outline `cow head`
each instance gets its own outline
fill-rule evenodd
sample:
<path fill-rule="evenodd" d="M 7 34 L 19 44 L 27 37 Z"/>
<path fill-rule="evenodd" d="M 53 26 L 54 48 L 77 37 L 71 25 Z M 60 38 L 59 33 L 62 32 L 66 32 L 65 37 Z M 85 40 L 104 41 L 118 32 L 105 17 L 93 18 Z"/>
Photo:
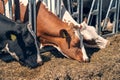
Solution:
<path fill-rule="evenodd" d="M 20 28 L 18 30 L 18 36 L 17 40 L 18 38 L 18 43 L 22 49 L 24 54 L 23 53 L 24 57 L 23 55 L 24 59 L 22 60 L 20 61 L 22 62 L 24 62 L 22 63 L 31 67 L 37 66 L 38 64 L 42 64 L 42 60 L 40 56 L 38 44 L 36 39 L 36 35 L 35 34 L 31 28 L 32 27 L 28 24 L 23 24 L 23 26 L 19 25 L 21 26 L 17 26 Z M 20 29 L 21 27 L 21 30 L 19 30 Z"/>
<path fill-rule="evenodd" d="M 68 29 L 61 29 L 59 32 L 60 37 L 59 35 L 59 37 L 55 37 L 46 35 L 42 35 L 41 39 L 40 37 L 41 42 L 43 45 L 44 46 L 51 45 L 58 49 L 63 55 L 69 58 L 71 58 L 81 62 L 85 61 L 89 61 L 89 59 L 86 54 L 85 50 L 83 50 L 84 48 L 83 44 L 81 43 L 82 41 L 82 39 L 78 33 L 76 29 L 79 28 L 72 25 L 68 25 L 70 26 L 66 28 Z"/>
<path fill-rule="evenodd" d="M 91 26 L 87 25 L 87 23 L 85 21 L 80 24 L 82 28 L 81 29 L 81 34 L 82 34 L 84 39 L 84 43 L 86 47 L 95 48 L 100 48 L 100 49 L 104 48 L 110 44 L 110 42 L 106 39 L 105 39 L 99 35 L 98 35 L 96 30 L 94 26 Z"/>
<path fill-rule="evenodd" d="M 22 23 L 18 23 L 13 21 L 2 15 L 0 15 L 0 28 L 2 28 L 2 30 L 0 30 L 0 50 L 3 52 L 9 53 L 13 58 L 20 62 L 20 63 L 29 67 L 34 67 L 39 66 L 37 65 L 42 63 L 42 62 L 41 58 L 39 54 L 39 49 L 37 43 L 35 34 L 32 30 L 28 24 L 29 23 L 24 24 Z"/>

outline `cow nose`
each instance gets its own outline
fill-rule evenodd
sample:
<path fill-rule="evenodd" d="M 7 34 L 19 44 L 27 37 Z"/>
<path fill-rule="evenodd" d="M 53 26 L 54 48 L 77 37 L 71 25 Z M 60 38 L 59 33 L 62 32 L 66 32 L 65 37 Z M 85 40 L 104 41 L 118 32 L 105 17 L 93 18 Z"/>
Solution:
<path fill-rule="evenodd" d="M 40 62 L 37 62 L 39 66 L 43 65 L 43 61 L 38 61 Z"/>
<path fill-rule="evenodd" d="M 85 62 L 90 62 L 90 59 L 89 58 L 85 58 L 84 61 Z"/>

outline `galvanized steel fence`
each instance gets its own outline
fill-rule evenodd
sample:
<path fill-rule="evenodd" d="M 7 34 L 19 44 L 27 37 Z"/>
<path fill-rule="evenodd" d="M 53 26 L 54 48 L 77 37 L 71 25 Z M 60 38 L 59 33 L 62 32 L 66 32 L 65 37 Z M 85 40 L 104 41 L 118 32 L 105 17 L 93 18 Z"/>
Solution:
<path fill-rule="evenodd" d="M 107 34 L 108 35 L 115 34 L 119 32 L 118 27 L 119 29 L 119 17 L 120 11 L 119 13 L 120 7 L 120 0 L 110 0 L 110 3 L 108 7 L 108 11 L 107 11 L 103 27 L 101 29 L 101 22 L 102 12 L 102 8 L 103 4 L 102 4 L 104 0 L 92 0 L 92 2 L 90 10 L 88 17 L 88 25 L 91 25 L 91 21 L 93 20 L 92 16 L 96 16 L 96 20 L 95 22 L 96 26 L 95 26 L 97 31 L 99 35 L 104 35 L 100 33 L 102 33 L 103 30 L 104 32 L 107 23 L 106 19 L 111 15 L 108 14 L 113 13 L 114 13 L 114 17 L 113 15 L 114 18 L 113 23 L 114 24 L 112 32 Z M 83 4 L 84 0 L 67 0 L 67 3 L 64 5 L 67 5 L 67 9 L 73 18 L 79 23 L 81 23 L 83 20 L 83 6 L 84 6 Z M 29 22 L 33 27 L 34 32 L 36 33 L 36 0 L 28 0 L 29 7 L 28 12 L 29 10 Z M 40 1 L 44 1 L 47 5 L 48 6 L 50 7 L 50 11 L 54 12 L 57 16 L 58 14 L 58 16 L 60 19 L 62 15 L 61 12 L 61 8 L 62 0 L 42 0 Z M 15 2 L 11 2 L 15 0 L 8 0 L 9 11 L 9 15 L 11 19 L 13 18 L 12 11 L 12 4 Z M 4 15 L 6 15 L 5 9 L 4 0 L 0 0 L 3 2 L 4 11 Z M 73 3 L 76 3 L 76 12 L 73 7 Z"/>

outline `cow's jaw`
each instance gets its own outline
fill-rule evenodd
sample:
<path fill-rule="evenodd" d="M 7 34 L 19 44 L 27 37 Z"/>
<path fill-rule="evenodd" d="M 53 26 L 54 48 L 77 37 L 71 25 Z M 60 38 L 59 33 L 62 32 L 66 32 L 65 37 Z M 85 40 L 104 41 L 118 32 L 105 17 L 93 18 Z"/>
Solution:
<path fill-rule="evenodd" d="M 80 40 L 81 38 L 80 43 L 83 55 L 83 60 L 87 62 L 88 60 L 89 62 L 89 59 L 86 52 L 83 42 L 83 38 L 81 34 Z"/>
<path fill-rule="evenodd" d="M 5 52 L 9 53 L 12 57 L 18 61 L 19 61 L 19 58 L 16 54 L 16 53 L 9 50 L 8 43 L 7 43 L 5 47 L 5 48 L 2 49 L 3 52 Z"/>

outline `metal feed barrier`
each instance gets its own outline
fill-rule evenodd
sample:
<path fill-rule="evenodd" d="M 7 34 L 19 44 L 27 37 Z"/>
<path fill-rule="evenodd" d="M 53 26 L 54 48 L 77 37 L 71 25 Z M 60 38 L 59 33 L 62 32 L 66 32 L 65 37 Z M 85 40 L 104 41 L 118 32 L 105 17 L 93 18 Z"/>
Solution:
<path fill-rule="evenodd" d="M 77 19 L 75 20 L 79 23 L 81 23 L 83 20 L 83 0 L 69 0 L 71 1 L 67 0 L 68 5 L 67 3 L 68 9 L 68 10 L 74 19 L 75 18 Z M 77 8 L 75 12 L 73 9 L 72 3 L 74 2 L 77 3 L 76 7 L 77 5 L 76 9 Z"/>
<path fill-rule="evenodd" d="M 96 29 L 99 35 L 106 36 L 118 33 L 118 27 L 120 23 L 118 23 L 119 15 L 120 4 L 120 0 L 110 0 L 109 8 L 108 9 L 105 19 L 108 18 L 110 13 L 114 13 L 114 20 L 113 22 L 114 24 L 112 33 L 106 35 L 102 35 L 101 32 L 102 31 L 104 31 L 105 27 L 106 23 L 107 24 L 106 20 L 105 20 L 103 28 L 101 28 L 101 22 L 102 10 L 103 0 L 92 0 L 91 8 L 88 16 L 88 22 L 87 22 L 90 26 L 91 24 L 91 22 L 93 18 L 92 17 L 92 16 L 96 16 L 96 20 L 95 25 L 96 25 Z M 67 8 L 69 12 L 75 20 L 79 23 L 81 23 L 83 20 L 83 5 L 84 7 L 83 2 L 85 0 L 67 0 Z M 28 0 L 29 8 L 28 6 L 29 10 L 28 8 L 29 14 L 29 23 L 31 24 L 34 31 L 36 34 L 36 0 Z M 48 6 L 49 6 L 51 11 L 53 11 L 60 19 L 62 15 L 61 10 L 61 4 L 62 4 L 61 0 L 41 0 L 44 1 L 47 5 Z M 8 1 L 9 9 L 9 14 L 11 19 L 13 18 L 12 11 L 12 4 L 13 4 L 12 0 L 8 0 L 9 2 Z M 76 9 L 77 7 L 76 11 L 74 10 L 73 5 L 74 2 L 78 4 L 75 5 L 77 6 Z M 4 11 L 4 15 L 6 15 L 5 9 L 4 0 L 0 0 L 3 2 Z M 47 50 L 51 50 L 51 48 L 47 48 L 45 51 Z M 42 51 L 44 52 L 44 50 Z M 56 4 L 53 4 L 54 3 Z"/>
<path fill-rule="evenodd" d="M 92 4 L 88 17 L 88 22 L 87 20 L 88 25 L 91 25 L 91 21 L 92 21 L 94 15 L 96 18 L 96 26 L 95 26 L 97 31 L 100 36 L 101 32 L 101 28 L 100 23 L 101 25 L 101 21 L 102 7 L 102 0 L 93 0 Z"/>
<path fill-rule="evenodd" d="M 105 19 L 104 24 L 102 30 L 103 32 L 105 30 L 107 23 L 107 18 L 109 18 L 111 13 L 115 14 L 113 16 L 114 19 L 113 20 L 113 29 L 111 35 L 114 34 L 118 33 L 119 19 L 119 15 L 120 11 L 119 13 L 120 5 L 120 0 L 111 0 L 109 5 L 107 13 Z M 108 35 L 110 35 L 109 33 Z"/>
<path fill-rule="evenodd" d="M 34 31 L 36 34 L 36 0 L 28 0 L 29 7 L 28 12 L 29 10 L 29 24 L 31 24 Z M 13 15 L 12 10 L 13 12 L 12 8 L 12 4 L 14 4 L 16 3 L 11 1 L 13 0 L 8 0 L 9 12 L 9 18 L 12 19 L 13 19 Z M 4 15 L 7 16 L 5 10 L 6 12 L 5 3 L 4 5 L 4 0 L 1 0 L 3 4 L 4 11 Z"/>
<path fill-rule="evenodd" d="M 104 0 L 92 0 L 91 8 L 88 16 L 88 22 L 87 20 L 88 25 L 91 25 L 92 20 L 97 19 L 95 21 L 95 25 L 92 26 L 96 26 L 95 27 L 99 35 L 107 37 L 107 36 L 116 34 L 120 31 L 118 31 L 118 26 L 119 28 L 120 24 L 118 21 L 119 21 L 119 17 L 120 11 L 119 13 L 120 7 L 120 0 L 110 0 L 110 3 L 108 7 L 109 7 L 106 15 L 104 25 L 102 29 L 101 26 L 101 21 L 102 23 L 101 19 L 103 14 L 102 13 L 102 9 Z M 84 7 L 83 2 L 85 0 L 74 0 L 70 0 L 68 6 L 68 10 L 71 14 L 73 17 L 74 18 L 78 17 L 77 18 L 76 22 L 77 20 L 77 22 L 82 22 L 83 14 L 82 16 L 83 12 L 83 5 Z M 110 13 L 114 13 L 114 19 L 113 24 L 114 24 L 113 28 L 112 33 L 104 34 L 101 33 L 105 30 L 105 24 L 107 24 L 106 19 L 107 18 L 108 18 Z M 77 7 L 77 11 L 75 12 L 73 12 L 73 7 L 72 9 L 71 3 L 75 2 L 76 1 L 78 3 L 79 1 L 79 4 L 77 4 L 77 6 L 81 6 L 82 7 Z M 78 19 L 82 19 L 79 21 L 78 20 Z M 94 18 L 92 17 L 95 16 Z"/>
<path fill-rule="evenodd" d="M 120 11 L 119 13 L 120 5 L 120 0 L 111 0 L 109 6 L 105 19 L 104 23 L 103 28 L 101 28 L 101 24 L 102 10 L 102 6 L 103 0 L 92 0 L 91 8 L 88 16 L 88 25 L 91 25 L 91 21 L 94 19 L 93 16 L 97 16 L 95 17 L 96 19 L 95 26 L 97 31 L 99 35 L 102 35 L 101 32 L 104 31 L 107 23 L 106 19 L 111 15 L 108 14 L 114 13 L 114 19 L 113 24 L 114 24 L 112 33 L 109 34 L 114 34 L 118 33 L 119 19 L 119 15 Z M 69 12 L 75 20 L 79 23 L 81 23 L 83 20 L 83 5 L 84 7 L 83 2 L 85 0 L 67 0 L 67 8 Z M 29 22 L 32 26 L 35 33 L 36 33 L 36 0 L 28 0 L 29 4 Z M 61 12 L 61 2 L 62 4 L 61 0 L 43 0 L 47 5 L 48 6 L 49 6 L 51 11 L 55 13 L 56 13 L 56 14 L 60 19 L 62 15 Z M 13 18 L 12 11 L 12 4 L 15 3 L 11 1 L 13 0 L 8 0 L 9 2 L 8 1 L 9 11 L 9 15 L 10 17 L 8 18 L 12 19 Z M 4 15 L 6 15 L 5 9 L 4 0 L 0 0 L 3 2 L 4 11 Z M 76 7 L 76 9 L 77 7 L 76 12 L 73 7 L 73 3 L 77 3 Z M 54 3 L 56 4 L 53 4 Z"/>

